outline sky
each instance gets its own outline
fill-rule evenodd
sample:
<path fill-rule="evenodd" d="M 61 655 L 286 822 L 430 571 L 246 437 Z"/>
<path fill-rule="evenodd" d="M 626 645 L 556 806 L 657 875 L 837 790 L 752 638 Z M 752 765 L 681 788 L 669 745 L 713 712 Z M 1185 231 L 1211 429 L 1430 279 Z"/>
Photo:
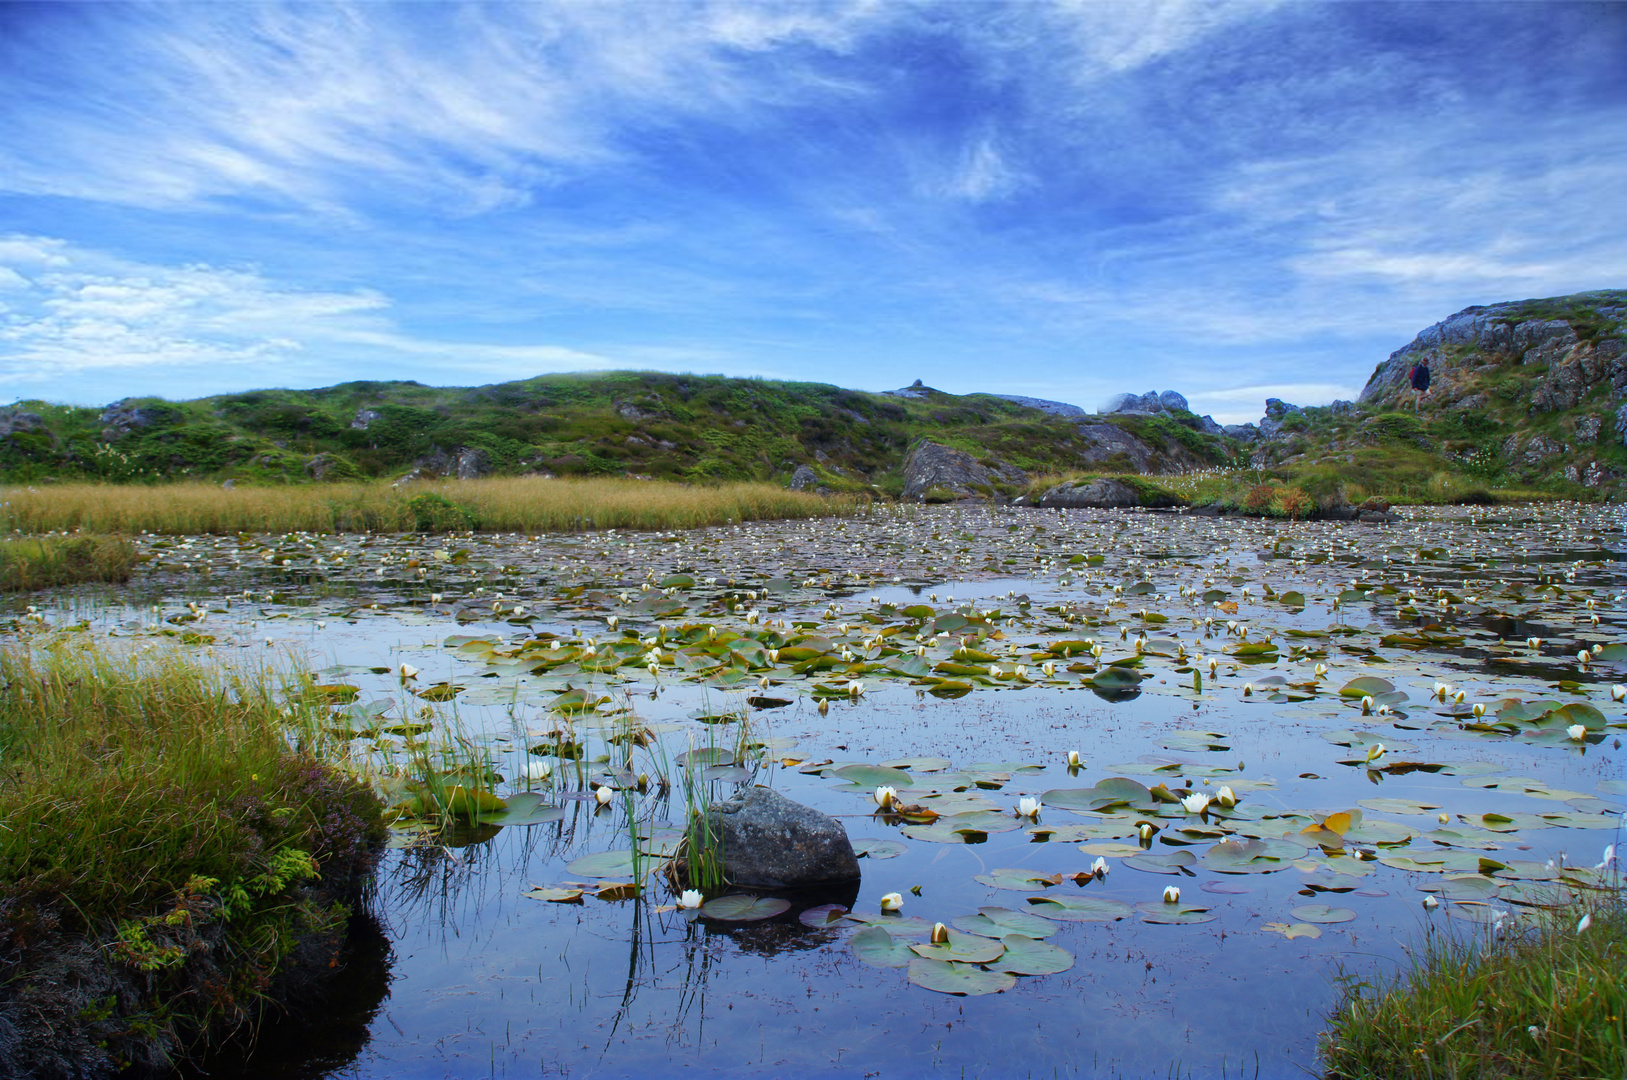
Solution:
<path fill-rule="evenodd" d="M 1427 326 L 1467 306 L 1627 284 L 1627 4 L 1160 1 L 624 3 L 516 4 L 0 4 L 0 398 L 97 405 L 135 394 L 170 398 L 378 378 L 471 386 L 564 371 L 636 369 L 817 381 L 878 392 L 922 381 L 950 393 L 1009 392 L 1095 407 L 1117 392 L 1173 389 L 1224 423 L 1259 418 L 1268 395 L 1307 405 L 1355 397 L 1377 364 Z"/>

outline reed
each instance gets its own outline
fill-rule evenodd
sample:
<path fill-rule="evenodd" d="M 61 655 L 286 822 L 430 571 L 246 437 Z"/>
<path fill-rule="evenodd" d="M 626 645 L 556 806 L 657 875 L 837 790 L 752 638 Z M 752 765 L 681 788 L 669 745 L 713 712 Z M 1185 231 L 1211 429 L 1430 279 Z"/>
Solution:
<path fill-rule="evenodd" d="M 601 529 L 680 529 L 753 520 L 819 517 L 848 511 L 851 499 L 822 497 L 762 483 L 733 483 L 705 486 L 623 479 L 547 479 L 523 477 L 423 482 L 397 487 L 381 482 L 230 488 L 199 482 L 147 486 L 83 483 L 7 489 L 0 507 L 0 529 L 32 534 L 63 530 L 102 533 L 224 534 L 302 531 L 315 532 L 505 531 L 559 532 Z"/>
<path fill-rule="evenodd" d="M 129 579 L 136 557 L 134 545 L 124 538 L 108 536 L 43 536 L 0 540 L 0 592 L 27 591 L 85 582 L 123 582 Z"/>

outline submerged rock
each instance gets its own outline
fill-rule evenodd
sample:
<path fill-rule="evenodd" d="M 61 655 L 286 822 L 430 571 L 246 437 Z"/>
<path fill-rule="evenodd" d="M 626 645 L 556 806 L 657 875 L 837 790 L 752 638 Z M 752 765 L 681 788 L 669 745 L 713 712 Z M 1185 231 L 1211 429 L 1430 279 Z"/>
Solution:
<path fill-rule="evenodd" d="M 721 841 L 726 879 L 734 886 L 775 889 L 797 889 L 855 881 L 861 876 L 858 860 L 843 826 L 830 816 L 793 801 L 770 788 L 753 786 L 732 800 L 711 803 L 707 809 L 707 830 Z"/>

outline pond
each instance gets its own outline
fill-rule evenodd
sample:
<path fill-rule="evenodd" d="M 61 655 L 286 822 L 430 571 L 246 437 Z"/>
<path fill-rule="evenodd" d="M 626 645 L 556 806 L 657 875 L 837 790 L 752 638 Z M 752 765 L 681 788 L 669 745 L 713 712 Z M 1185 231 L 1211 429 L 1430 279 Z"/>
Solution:
<path fill-rule="evenodd" d="M 1622 515 L 1612 508 L 1415 509 L 1393 526 L 1276 522 L 1169 514 L 948 508 L 889 510 L 843 520 L 760 524 L 676 534 L 142 538 L 151 560 L 128 589 L 30 598 L 45 625 L 211 652 L 227 665 L 281 657 L 320 671 L 311 692 L 340 751 L 375 776 L 399 815 L 371 917 L 358 920 L 349 966 L 326 1002 L 265 1030 L 251 1053 L 223 1051 L 202 1072 L 256 1077 L 627 1076 L 1282 1076 L 1316 1072 L 1316 1039 L 1346 980 L 1388 976 L 1427 933 L 1490 933 L 1615 879 L 1601 860 L 1627 809 L 1620 736 L 1627 724 Z M 740 783 L 764 784 L 839 819 L 861 852 L 862 884 L 744 921 L 717 907 L 684 911 L 658 867 L 684 830 L 690 801 L 726 797 Z M 508 802 L 489 819 L 438 832 L 427 826 L 420 775 L 430 762 L 452 781 Z"/>

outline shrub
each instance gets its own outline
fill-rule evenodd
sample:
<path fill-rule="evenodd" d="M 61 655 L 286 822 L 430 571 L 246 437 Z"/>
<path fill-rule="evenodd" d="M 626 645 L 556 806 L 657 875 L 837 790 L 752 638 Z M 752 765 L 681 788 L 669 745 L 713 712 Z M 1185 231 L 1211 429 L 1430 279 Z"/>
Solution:
<path fill-rule="evenodd" d="M 1269 510 L 1278 490 L 1277 486 L 1269 484 L 1260 484 L 1251 488 L 1245 495 L 1242 502 L 1242 508 L 1249 513 L 1263 514 Z"/>
<path fill-rule="evenodd" d="M 1296 487 L 1283 487 L 1276 490 L 1270 504 L 1270 511 L 1274 516 L 1285 517 L 1295 520 L 1314 505 L 1313 500 L 1302 490 Z"/>

